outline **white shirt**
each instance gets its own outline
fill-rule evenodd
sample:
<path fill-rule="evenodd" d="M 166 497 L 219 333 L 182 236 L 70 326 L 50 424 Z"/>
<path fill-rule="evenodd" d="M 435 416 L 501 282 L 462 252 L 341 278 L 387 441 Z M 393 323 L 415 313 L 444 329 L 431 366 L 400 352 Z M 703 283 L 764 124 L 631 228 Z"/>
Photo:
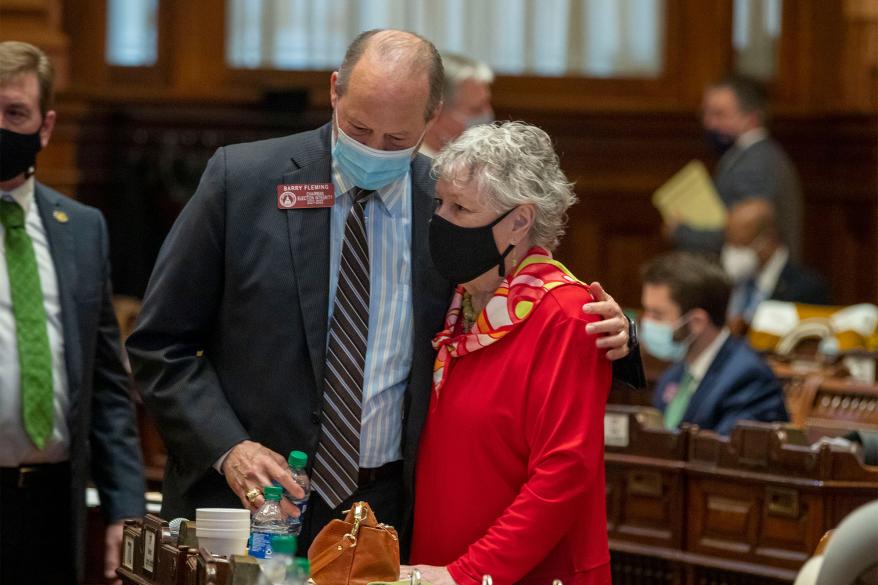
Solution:
<path fill-rule="evenodd" d="M 359 467 L 373 468 L 402 459 L 402 420 L 404 395 L 411 369 L 414 346 L 414 328 L 411 255 L 412 189 L 410 172 L 377 190 L 366 204 L 364 217 L 370 257 L 370 293 L 367 347 L 365 356 L 359 452 Z M 332 160 L 332 178 L 337 196 L 331 212 L 330 245 L 330 264 L 328 332 L 336 294 L 345 223 L 353 203 L 351 194 L 354 184 Z"/>
<path fill-rule="evenodd" d="M 741 134 L 737 139 L 734 145 L 741 151 L 745 150 L 751 146 L 767 138 L 768 134 L 765 128 L 761 127 L 757 127 Z"/>
<path fill-rule="evenodd" d="M 730 332 L 727 328 L 723 328 L 717 336 L 691 363 L 687 365 L 687 371 L 693 379 L 695 386 L 694 394 L 724 343 L 730 337 Z"/>
<path fill-rule="evenodd" d="M 52 358 L 54 397 L 54 430 L 42 450 L 37 449 L 25 431 L 22 418 L 19 357 L 17 347 L 15 320 L 12 308 L 10 284 L 5 253 L 5 228 L 0 223 L 0 467 L 13 467 L 25 464 L 54 463 L 69 459 L 70 432 L 67 423 L 67 414 L 70 408 L 59 288 L 46 231 L 42 223 L 34 193 L 35 180 L 31 176 L 26 182 L 11 192 L 0 194 L 4 199 L 15 201 L 25 211 L 25 229 L 32 241 L 37 262 L 48 326 L 48 337 Z"/>
<path fill-rule="evenodd" d="M 769 259 L 759 274 L 756 280 L 757 287 L 763 300 L 771 298 L 776 288 L 781 273 L 789 260 L 789 249 L 785 246 L 780 246 Z"/>

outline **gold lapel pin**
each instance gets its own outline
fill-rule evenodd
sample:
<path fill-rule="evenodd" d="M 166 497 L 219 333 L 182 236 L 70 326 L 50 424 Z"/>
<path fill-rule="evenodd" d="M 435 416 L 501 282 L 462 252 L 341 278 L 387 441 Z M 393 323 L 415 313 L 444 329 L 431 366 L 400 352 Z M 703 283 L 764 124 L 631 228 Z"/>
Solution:
<path fill-rule="evenodd" d="M 63 224 L 69 222 L 69 217 L 64 211 L 58 210 L 53 211 L 53 216 L 58 222 Z"/>

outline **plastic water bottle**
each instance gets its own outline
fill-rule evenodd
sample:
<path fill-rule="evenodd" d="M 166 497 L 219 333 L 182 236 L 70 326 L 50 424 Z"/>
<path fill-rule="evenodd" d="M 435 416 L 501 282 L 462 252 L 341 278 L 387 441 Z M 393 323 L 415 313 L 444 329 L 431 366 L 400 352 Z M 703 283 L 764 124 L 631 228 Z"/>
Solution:
<path fill-rule="evenodd" d="M 263 488 L 264 503 L 255 514 L 251 521 L 251 533 L 249 555 L 261 560 L 272 558 L 272 544 L 271 539 L 273 535 L 291 535 L 291 529 L 288 516 L 282 510 L 280 503 L 282 488 L 277 486 L 267 486 Z"/>
<path fill-rule="evenodd" d="M 259 579 L 263 583 L 267 582 L 273 585 L 299 585 L 303 582 L 298 575 L 298 569 L 294 555 L 297 547 L 296 537 L 292 535 L 284 535 L 274 534 L 271 538 L 272 557 L 260 562 L 262 575 L 265 579 Z"/>
<path fill-rule="evenodd" d="M 304 493 L 303 497 L 297 499 L 287 492 L 284 492 L 284 496 L 292 503 L 298 507 L 300 514 L 297 518 L 290 517 L 290 522 L 293 533 L 297 535 L 300 533 L 304 516 L 309 500 L 311 488 L 310 479 L 307 473 L 306 468 L 308 461 L 307 453 L 295 450 L 290 452 L 288 459 L 288 463 L 292 476 L 294 482 L 301 486 Z"/>

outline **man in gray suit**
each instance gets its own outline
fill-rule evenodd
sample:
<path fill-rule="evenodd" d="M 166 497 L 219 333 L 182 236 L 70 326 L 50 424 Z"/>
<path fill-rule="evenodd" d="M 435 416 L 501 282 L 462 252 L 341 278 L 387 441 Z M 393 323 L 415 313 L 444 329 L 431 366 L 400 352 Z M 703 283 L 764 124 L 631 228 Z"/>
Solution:
<path fill-rule="evenodd" d="M 350 45 L 340 68 L 329 78 L 333 121 L 319 129 L 286 137 L 220 148 L 209 162 L 196 193 L 177 220 L 161 250 L 147 292 L 137 328 L 128 341 L 129 354 L 145 401 L 155 418 L 169 451 L 163 491 L 164 516 L 191 516 L 196 507 L 242 505 L 254 509 L 262 503 L 261 488 L 275 480 L 294 495 L 300 491 L 290 478 L 283 455 L 295 448 L 308 454 L 314 489 L 299 544 L 304 549 L 321 527 L 357 500 L 367 500 L 381 521 L 405 529 L 410 514 L 414 461 L 429 402 L 434 356 L 431 340 L 442 324 L 453 287 L 432 265 L 428 248 L 429 222 L 435 205 L 429 158 L 415 152 L 441 107 L 443 75 L 440 57 L 431 42 L 411 33 L 388 30 L 362 32 Z M 595 330 L 613 334 L 600 340 L 616 358 L 627 354 L 628 328 L 617 305 L 608 298 L 591 309 L 611 317 Z"/>
<path fill-rule="evenodd" d="M 0 583 L 73 583 L 83 580 L 86 521 L 85 486 L 90 475 L 97 486 L 107 527 L 105 573 L 112 578 L 119 561 L 123 519 L 143 515 L 145 483 L 127 375 L 121 362 L 119 332 L 112 306 L 107 231 L 102 214 L 64 196 L 33 179 L 36 153 L 49 142 L 57 115 L 51 108 L 53 73 L 48 57 L 31 44 L 10 41 L 0 43 Z"/>
<path fill-rule="evenodd" d="M 714 173 L 715 188 L 728 209 L 747 198 L 760 197 L 768 199 L 777 211 L 777 223 L 783 242 L 787 245 L 794 260 L 800 260 L 803 223 L 803 198 L 798 176 L 793 164 L 779 143 L 770 137 L 765 126 L 767 96 L 763 85 L 752 79 L 740 76 L 730 76 L 706 88 L 703 103 L 703 124 L 709 141 L 720 157 Z M 680 248 L 696 251 L 718 254 L 723 244 L 723 232 L 695 230 L 685 225 L 670 226 L 673 238 Z"/>

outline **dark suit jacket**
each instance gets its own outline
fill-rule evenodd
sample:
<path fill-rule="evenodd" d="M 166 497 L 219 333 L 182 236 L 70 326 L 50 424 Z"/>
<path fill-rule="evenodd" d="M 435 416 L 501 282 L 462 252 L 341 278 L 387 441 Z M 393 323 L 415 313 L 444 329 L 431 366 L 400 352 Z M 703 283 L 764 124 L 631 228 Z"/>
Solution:
<path fill-rule="evenodd" d="M 768 422 L 789 420 L 785 407 L 782 388 L 771 370 L 750 347 L 740 340 L 730 337 L 721 347 L 689 403 L 682 421 L 695 424 L 704 429 L 713 430 L 720 434 L 729 435 L 737 420 L 751 420 Z M 660 378 L 655 389 L 654 406 L 663 412 L 672 397 L 668 391 L 670 385 L 679 384 L 684 372 L 684 362 L 678 362 L 669 368 Z"/>
<path fill-rule="evenodd" d="M 319 129 L 281 138 L 220 148 L 210 160 L 195 194 L 177 220 L 159 254 L 136 330 L 126 343 L 139 387 L 169 450 L 163 493 L 164 517 L 187 516 L 201 506 L 239 506 L 239 501 L 212 466 L 230 447 L 245 439 L 255 440 L 280 453 L 299 448 L 313 456 L 319 437 L 327 331 L 331 209 L 277 210 L 276 184 L 331 183 L 330 124 Z M 434 181 L 430 176 L 430 159 L 419 154 L 412 163 L 412 234 L 411 243 L 414 338 L 412 369 L 405 394 L 403 444 L 406 493 L 411 497 L 418 440 L 428 410 L 434 354 L 430 340 L 442 327 L 453 287 L 433 268 L 428 249 L 428 227 L 433 208 Z M 639 369 L 639 352 L 627 361 Z"/>
<path fill-rule="evenodd" d="M 727 209 L 750 197 L 764 197 L 773 202 L 776 208 L 777 225 L 784 241 L 789 246 L 792 259 L 800 259 L 803 223 L 803 199 L 798 175 L 792 162 L 779 144 L 770 136 L 753 144 L 742 151 L 733 147 L 718 161 L 713 180 L 718 193 Z M 681 247 L 698 251 L 719 253 L 724 239 L 722 231 L 705 231 L 693 230 L 687 226 L 681 226 L 674 235 Z"/>
<path fill-rule="evenodd" d="M 130 392 L 130 380 L 122 365 L 118 326 L 111 302 L 109 244 L 105 222 L 99 211 L 76 202 L 37 182 L 35 186 L 35 196 L 50 246 L 59 286 L 70 402 L 68 421 L 71 436 L 72 500 L 74 541 L 79 579 L 83 576 L 86 521 L 85 490 L 87 479 L 91 476 L 97 487 L 105 520 L 110 521 L 143 515 L 145 486 L 139 443 Z"/>
<path fill-rule="evenodd" d="M 195 194 L 176 221 L 159 254 L 136 329 L 127 343 L 138 386 L 167 446 L 169 454 L 163 490 L 163 516 L 191 516 L 196 507 L 241 505 L 212 464 L 236 443 L 250 438 L 281 454 L 297 448 L 314 456 L 319 436 L 327 333 L 331 209 L 278 210 L 276 184 L 331 183 L 330 124 L 319 129 L 286 137 L 219 148 L 208 164 Z M 412 280 L 415 343 L 411 376 L 406 391 L 405 458 L 410 478 L 418 434 L 426 416 L 433 362 L 432 337 L 441 327 L 451 292 L 450 284 L 432 268 L 427 248 L 434 184 L 429 174 L 430 161 L 420 155 L 412 163 Z"/>
<path fill-rule="evenodd" d="M 770 300 L 821 305 L 831 304 L 827 284 L 819 274 L 789 260 L 781 272 L 774 290 L 770 296 Z"/>

